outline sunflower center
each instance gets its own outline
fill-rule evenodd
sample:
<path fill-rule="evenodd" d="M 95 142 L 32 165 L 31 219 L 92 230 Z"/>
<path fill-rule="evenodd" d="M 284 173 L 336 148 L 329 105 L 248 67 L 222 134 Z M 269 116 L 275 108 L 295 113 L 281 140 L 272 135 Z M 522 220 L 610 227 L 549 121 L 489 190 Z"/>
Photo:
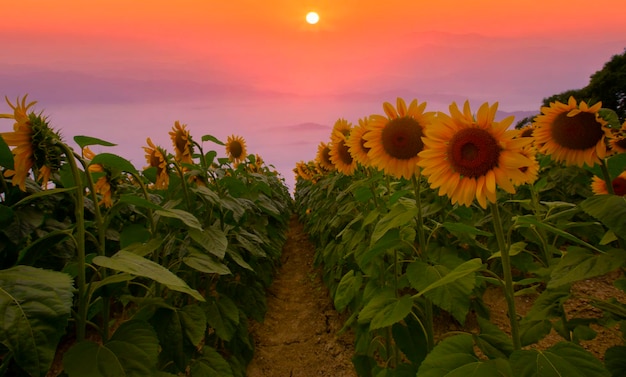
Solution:
<path fill-rule="evenodd" d="M 625 196 L 626 194 L 626 178 L 618 177 L 612 181 L 613 190 L 615 195 L 621 196 Z"/>
<path fill-rule="evenodd" d="M 175 142 L 176 149 L 182 153 L 184 153 L 187 149 L 187 144 L 188 146 L 186 135 L 181 132 L 176 133 Z"/>
<path fill-rule="evenodd" d="M 345 140 L 341 140 L 338 146 L 338 154 L 342 162 L 347 165 L 351 165 L 353 163 L 353 159 L 350 153 L 349 154 L 349 149 L 347 145 L 345 144 Z"/>
<path fill-rule="evenodd" d="M 408 117 L 401 117 L 390 120 L 386 127 L 382 130 L 382 139 L 383 147 L 388 155 L 398 159 L 405 160 L 415 157 L 423 148 L 423 143 L 421 139 L 423 135 L 423 128 L 415 119 Z"/>
<path fill-rule="evenodd" d="M 595 114 L 586 112 L 582 112 L 568 118 L 567 113 L 562 113 L 556 116 L 551 128 L 551 135 L 553 140 L 560 146 L 574 150 L 585 150 L 594 147 L 602 138 L 604 134 L 602 126 L 596 119 Z"/>
<path fill-rule="evenodd" d="M 155 167 L 159 167 L 161 161 L 156 151 L 153 151 L 150 156 L 150 166 Z"/>
<path fill-rule="evenodd" d="M 500 153 L 500 148 L 496 140 L 488 131 L 477 128 L 465 128 L 456 133 L 450 141 L 448 146 L 447 153 L 449 159 L 454 169 L 463 176 L 475 178 L 484 175 L 498 164 Z"/>
<path fill-rule="evenodd" d="M 233 141 L 230 146 L 230 151 L 233 157 L 238 159 L 242 157 L 243 150 L 243 146 L 239 142 L 235 141 Z"/>

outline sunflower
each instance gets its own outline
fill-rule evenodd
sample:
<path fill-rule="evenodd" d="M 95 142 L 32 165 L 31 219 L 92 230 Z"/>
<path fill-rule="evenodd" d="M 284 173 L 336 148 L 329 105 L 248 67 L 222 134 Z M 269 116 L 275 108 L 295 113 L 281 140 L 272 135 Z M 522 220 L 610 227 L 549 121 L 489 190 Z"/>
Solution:
<path fill-rule="evenodd" d="M 332 134 L 335 140 L 331 143 L 331 148 L 329 153 L 329 157 L 335 168 L 340 172 L 346 175 L 352 175 L 357 167 L 357 162 L 350 154 L 346 138 L 342 133 L 337 132 Z"/>
<path fill-rule="evenodd" d="M 432 122 L 433 113 L 424 111 L 427 103 L 418 104 L 418 100 L 413 100 L 407 107 L 403 98 L 397 98 L 397 109 L 387 102 L 382 105 L 386 115 L 371 115 L 367 123 L 367 131 L 363 137 L 366 139 L 365 147 L 370 148 L 368 156 L 372 165 L 397 178 L 403 177 L 408 179 L 414 175 L 417 169 L 418 154 L 424 147 L 422 137 L 426 128 Z"/>
<path fill-rule="evenodd" d="M 6 101 L 13 110 L 13 114 L 0 114 L 0 118 L 14 119 L 13 132 L 5 132 L 0 134 L 8 146 L 13 146 L 12 153 L 14 157 L 14 169 L 7 169 L 4 174 L 7 177 L 12 177 L 12 183 L 18 186 L 22 191 L 26 191 L 25 182 L 32 168 L 36 171 L 37 180 L 45 188 L 53 172 L 59 169 L 61 164 L 63 151 L 56 143 L 62 139 L 55 131 L 50 128 L 46 118 L 28 111 L 37 101 L 26 103 L 26 95 L 20 100 L 18 96 L 15 106 L 5 97 Z"/>
<path fill-rule="evenodd" d="M 331 159 L 330 160 L 331 143 L 321 142 L 318 146 L 318 153 L 317 151 L 316 161 L 319 167 L 324 171 L 329 172 L 335 170 L 335 167 Z"/>
<path fill-rule="evenodd" d="M 232 135 L 227 138 L 226 148 L 226 152 L 230 160 L 236 164 L 237 164 L 245 159 L 247 155 L 246 145 L 245 141 L 241 136 Z"/>
<path fill-rule="evenodd" d="M 496 184 L 511 194 L 515 192 L 514 185 L 526 182 L 529 177 L 520 169 L 533 166 L 533 161 L 527 157 L 521 149 L 532 142 L 532 138 L 516 138 L 517 130 L 508 130 L 514 117 L 508 117 L 498 122 L 494 121 L 498 103 L 490 106 L 486 103 L 480 107 L 475 119 L 471 112 L 469 102 L 466 101 L 462 113 L 454 102 L 450 107 L 450 115 L 439 113 L 432 126 L 427 128 L 423 140 L 425 147 L 419 155 L 418 165 L 423 168 L 422 173 L 427 177 L 432 189 L 439 188 L 439 196 L 447 195 L 453 204 L 458 203 L 465 206 L 470 206 L 475 198 L 482 207 L 486 208 L 487 202 L 496 203 Z"/>
<path fill-rule="evenodd" d="M 610 137 L 610 131 L 605 120 L 598 115 L 603 103 L 599 102 L 590 107 L 582 100 L 579 105 L 574 97 L 570 97 L 568 103 L 564 104 L 558 101 L 551 103 L 549 107 L 541 107 L 541 114 L 536 117 L 534 123 L 536 128 L 533 133 L 539 152 L 549 155 L 556 161 L 563 162 L 568 165 L 576 165 L 581 167 L 585 164 L 592 166 L 607 155 L 607 146 L 605 142 L 605 137 Z"/>
<path fill-rule="evenodd" d="M 112 205 L 112 192 L 110 172 L 106 170 L 102 164 L 97 163 L 93 164 L 89 164 L 88 171 L 94 173 L 105 173 L 99 177 L 95 184 L 95 192 L 103 197 L 98 204 L 103 205 L 107 208 L 110 208 Z M 83 157 L 88 160 L 93 160 L 96 156 L 94 152 L 91 151 L 89 147 L 85 147 L 82 149 Z"/>
<path fill-rule="evenodd" d="M 331 140 L 333 143 L 342 139 L 342 135 L 345 139 L 350 135 L 352 128 L 352 124 L 346 120 L 339 118 L 335 123 L 332 130 L 331 135 Z"/>
<path fill-rule="evenodd" d="M 176 120 L 174 125 L 169 133 L 171 139 L 175 150 L 175 158 L 177 162 L 182 163 L 188 164 L 192 164 L 193 146 L 191 141 L 191 137 L 189 132 L 186 128 L 185 124 L 182 125 Z"/>
<path fill-rule="evenodd" d="M 612 186 L 614 194 L 618 196 L 626 196 L 626 170 L 617 177 L 612 181 Z M 609 193 L 607 186 L 605 181 L 597 176 L 592 177 L 591 189 L 595 195 L 608 195 Z"/>
<path fill-rule="evenodd" d="M 367 131 L 367 118 L 359 119 L 359 125 L 352 129 L 350 137 L 346 143 L 348 147 L 350 153 L 353 159 L 363 166 L 369 166 L 369 161 L 368 152 L 371 149 L 365 146 L 366 140 L 364 139 L 364 135 Z"/>
<path fill-rule="evenodd" d="M 616 131 L 612 137 L 609 141 L 610 149 L 615 153 L 626 153 L 626 122 L 624 122 L 620 129 Z"/>
<path fill-rule="evenodd" d="M 295 174 L 295 178 L 296 180 L 301 179 L 310 181 L 312 179 L 312 175 L 307 165 L 304 161 L 300 161 L 296 163 L 296 167 L 293 170 Z"/>
<path fill-rule="evenodd" d="M 155 146 L 152 142 L 150 138 L 147 138 L 147 143 L 149 147 L 142 147 L 146 153 L 145 157 L 149 165 L 144 168 L 145 169 L 152 167 L 156 168 L 156 180 L 155 185 L 156 189 L 167 189 L 169 182 L 168 165 L 165 152 L 162 148 Z"/>

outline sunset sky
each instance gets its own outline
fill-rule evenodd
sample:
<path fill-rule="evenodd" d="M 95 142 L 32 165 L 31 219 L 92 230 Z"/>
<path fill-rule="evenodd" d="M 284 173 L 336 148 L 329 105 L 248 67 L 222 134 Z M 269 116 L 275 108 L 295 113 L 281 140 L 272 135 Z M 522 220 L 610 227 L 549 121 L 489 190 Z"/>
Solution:
<path fill-rule="evenodd" d="M 614 55 L 623 53 L 626 46 L 626 3 L 622 0 L 473 0 L 317 0 L 188 0 L 172 1 L 150 0 L 0 0 L 0 94 L 12 100 L 27 94 L 68 142 L 76 135 L 94 136 L 119 144 L 115 147 L 95 150 L 120 154 L 140 169 L 146 165 L 142 150 L 147 137 L 171 152 L 172 148 L 168 133 L 176 120 L 186 125 L 196 140 L 207 133 L 225 141 L 229 134 L 244 136 L 250 153 L 257 153 L 277 168 L 291 187 L 295 162 L 314 160 L 318 144 L 329 139 L 331 126 L 341 117 L 357 125 L 359 118 L 381 113 L 384 100 L 395 103 L 396 97 L 428 103 L 427 109 L 447 111 L 449 103 L 469 100 L 476 109 L 483 102 L 499 102 L 502 111 L 538 111 L 542 98 L 570 89 L 579 89 Z M 317 25 L 306 24 L 305 14 L 313 9 L 321 16 Z M 205 150 L 214 149 L 224 157 L 224 147 L 205 143 Z M 11 121 L 1 121 L 0 132 L 10 129 Z M 0 114 L 11 110 L 3 101 Z"/>

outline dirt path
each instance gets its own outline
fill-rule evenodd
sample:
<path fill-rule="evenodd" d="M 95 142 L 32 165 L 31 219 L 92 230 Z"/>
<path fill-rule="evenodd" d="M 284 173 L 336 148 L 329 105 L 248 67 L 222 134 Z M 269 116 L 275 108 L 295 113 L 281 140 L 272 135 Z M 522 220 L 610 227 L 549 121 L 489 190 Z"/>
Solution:
<path fill-rule="evenodd" d="M 352 333 L 337 335 L 344 322 L 334 310 L 332 302 L 320 278 L 320 271 L 313 267 L 314 246 L 310 242 L 301 225 L 294 216 L 291 220 L 287 241 L 283 249 L 282 264 L 268 293 L 268 310 L 264 322 L 253 324 L 251 331 L 255 341 L 255 355 L 247 370 L 247 377 L 300 377 L 317 376 L 356 377 L 351 361 L 353 353 Z"/>

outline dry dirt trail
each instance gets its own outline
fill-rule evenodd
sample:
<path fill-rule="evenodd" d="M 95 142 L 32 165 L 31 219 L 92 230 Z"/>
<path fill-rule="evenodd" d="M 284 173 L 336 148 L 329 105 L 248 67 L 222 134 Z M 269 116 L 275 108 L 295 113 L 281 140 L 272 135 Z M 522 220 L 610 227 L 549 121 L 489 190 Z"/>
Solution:
<path fill-rule="evenodd" d="M 314 248 L 296 217 L 292 217 L 281 259 L 282 263 L 268 292 L 267 300 L 268 310 L 263 323 L 254 323 L 250 328 L 255 341 L 255 354 L 247 369 L 247 377 L 300 377 L 317 376 L 356 377 L 351 360 L 353 354 L 352 333 L 337 335 L 343 324 L 343 320 L 335 311 L 330 297 L 320 278 L 320 271 L 313 266 Z"/>

